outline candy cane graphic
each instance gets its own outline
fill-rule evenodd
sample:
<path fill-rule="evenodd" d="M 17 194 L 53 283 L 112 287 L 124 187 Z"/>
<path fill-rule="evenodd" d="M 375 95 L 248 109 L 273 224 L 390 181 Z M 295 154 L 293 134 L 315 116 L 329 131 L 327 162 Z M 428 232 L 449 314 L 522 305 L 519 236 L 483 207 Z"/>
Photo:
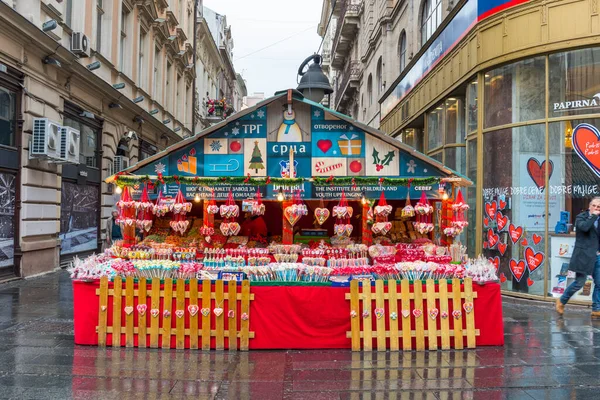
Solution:
<path fill-rule="evenodd" d="M 315 164 L 315 170 L 319 173 L 326 173 L 343 167 L 343 163 L 338 163 L 326 166 L 325 162 L 321 161 L 320 161 Z"/>

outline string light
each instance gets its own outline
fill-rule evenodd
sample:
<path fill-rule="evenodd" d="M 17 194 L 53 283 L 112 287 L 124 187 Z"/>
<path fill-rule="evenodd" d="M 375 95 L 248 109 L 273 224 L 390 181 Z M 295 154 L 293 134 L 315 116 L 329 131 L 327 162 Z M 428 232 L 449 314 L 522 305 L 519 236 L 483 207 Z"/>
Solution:
<path fill-rule="evenodd" d="M 363 191 L 361 195 L 361 201 L 362 205 L 366 205 L 367 201 L 367 199 L 366 199 L 364 191 Z"/>
<path fill-rule="evenodd" d="M 117 194 L 121 194 L 122 192 L 122 188 L 120 186 L 116 186 L 115 193 Z"/>
<path fill-rule="evenodd" d="M 277 200 L 281 202 L 284 200 L 284 196 L 282 191 L 283 190 L 279 189 L 279 192 L 277 196 Z"/>
<path fill-rule="evenodd" d="M 449 197 L 447 193 L 446 194 L 445 190 L 442 196 L 442 198 L 445 202 L 446 199 L 447 201 Z"/>
<path fill-rule="evenodd" d="M 194 197 L 194 202 L 199 203 L 201 200 L 200 196 L 198 192 L 197 191 Z"/>

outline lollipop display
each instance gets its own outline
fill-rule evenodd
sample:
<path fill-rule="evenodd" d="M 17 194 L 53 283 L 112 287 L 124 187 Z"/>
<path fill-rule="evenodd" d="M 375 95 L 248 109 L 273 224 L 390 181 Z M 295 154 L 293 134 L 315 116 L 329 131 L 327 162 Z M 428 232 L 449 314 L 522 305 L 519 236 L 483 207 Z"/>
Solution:
<path fill-rule="evenodd" d="M 148 193 L 147 186 L 144 186 L 140 200 L 135 202 L 135 207 L 137 211 L 136 226 L 144 232 L 148 232 L 151 228 L 153 223 L 153 210 L 154 204 L 150 201 Z"/>
<path fill-rule="evenodd" d="M 353 208 L 349 206 L 344 192 L 342 190 L 341 198 L 339 204 L 333 208 L 333 214 L 336 218 L 336 222 L 334 226 L 334 232 L 335 236 L 342 237 L 350 237 L 352 233 L 353 229 L 350 219 L 353 214 Z"/>

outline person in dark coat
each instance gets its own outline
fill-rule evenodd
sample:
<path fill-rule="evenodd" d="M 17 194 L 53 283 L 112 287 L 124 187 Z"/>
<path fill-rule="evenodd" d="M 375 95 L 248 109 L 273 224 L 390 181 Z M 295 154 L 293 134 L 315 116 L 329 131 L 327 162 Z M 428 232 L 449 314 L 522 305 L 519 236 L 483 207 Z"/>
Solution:
<path fill-rule="evenodd" d="M 556 310 L 561 316 L 564 312 L 564 307 L 572 296 L 584 286 L 588 275 L 592 275 L 594 282 L 594 290 L 592 296 L 592 318 L 600 318 L 600 227 L 599 223 L 600 209 L 600 197 L 593 198 L 589 205 L 589 209 L 577 215 L 575 223 L 576 233 L 576 238 L 573 253 L 569 265 L 569 270 L 574 271 L 576 275 L 575 281 L 568 286 L 561 297 L 556 302 Z"/>

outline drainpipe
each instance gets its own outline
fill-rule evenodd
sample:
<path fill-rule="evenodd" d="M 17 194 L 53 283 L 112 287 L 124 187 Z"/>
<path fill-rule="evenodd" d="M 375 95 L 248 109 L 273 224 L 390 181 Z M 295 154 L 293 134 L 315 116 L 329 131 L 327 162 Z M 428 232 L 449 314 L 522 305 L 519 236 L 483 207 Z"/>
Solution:
<path fill-rule="evenodd" d="M 196 85 L 197 81 L 196 72 L 196 60 L 197 38 L 197 19 L 199 3 L 200 0 L 195 0 L 194 4 L 193 27 L 194 36 L 193 41 L 193 68 L 194 76 L 193 80 L 192 105 L 192 126 L 191 131 L 193 136 L 195 135 L 196 117 L 195 107 L 196 99 Z"/>

